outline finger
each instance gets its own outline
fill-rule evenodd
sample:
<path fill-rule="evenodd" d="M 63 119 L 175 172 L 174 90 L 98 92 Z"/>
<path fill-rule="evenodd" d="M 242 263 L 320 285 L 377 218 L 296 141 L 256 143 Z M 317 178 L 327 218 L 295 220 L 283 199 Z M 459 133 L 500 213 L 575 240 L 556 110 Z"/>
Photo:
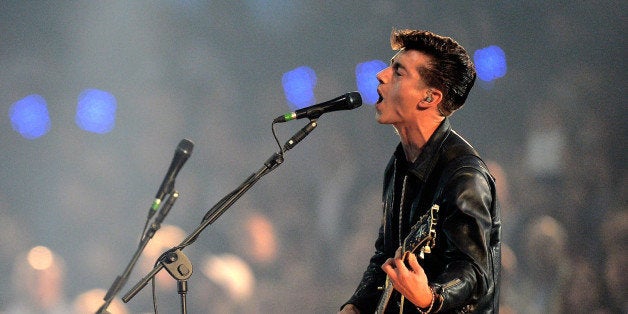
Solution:
<path fill-rule="evenodd" d="M 394 260 L 394 264 L 395 268 L 401 271 L 407 270 L 407 268 L 404 262 L 403 258 L 395 258 Z"/>
<path fill-rule="evenodd" d="M 394 258 L 399 259 L 397 258 L 401 258 L 402 254 L 402 247 L 400 247 L 396 250 Z"/>
<path fill-rule="evenodd" d="M 422 268 L 418 262 L 417 258 L 415 254 L 409 254 L 408 261 L 410 268 L 413 272 L 417 272 L 420 270 L 422 270 Z"/>
<path fill-rule="evenodd" d="M 394 271 L 394 260 L 391 258 L 388 258 L 384 264 L 382 264 L 381 269 L 385 271 L 383 272 L 389 273 Z"/>
<path fill-rule="evenodd" d="M 391 283 L 397 281 L 398 277 L 397 278 L 397 274 L 393 268 L 387 265 L 383 267 L 382 268 L 382 269 L 386 274 L 388 276 L 389 280 Z"/>
<path fill-rule="evenodd" d="M 395 267 L 394 263 L 394 259 L 392 258 L 388 258 L 384 263 L 383 265 L 382 263 L 382 268 L 384 265 L 388 265 L 392 267 Z"/>

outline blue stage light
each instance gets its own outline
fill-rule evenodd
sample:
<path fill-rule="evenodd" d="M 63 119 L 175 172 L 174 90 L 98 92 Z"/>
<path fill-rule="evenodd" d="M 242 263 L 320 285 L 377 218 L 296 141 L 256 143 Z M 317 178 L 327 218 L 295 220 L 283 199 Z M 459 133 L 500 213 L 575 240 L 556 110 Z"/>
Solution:
<path fill-rule="evenodd" d="M 76 124 L 83 130 L 95 133 L 103 134 L 109 132 L 114 129 L 116 115 L 117 103 L 115 98 L 112 94 L 105 91 L 94 89 L 87 89 L 80 94 L 78 98 L 78 102 L 76 114 Z"/>
<path fill-rule="evenodd" d="M 388 66 L 385 62 L 378 60 L 373 60 L 366 62 L 357 64 L 355 72 L 357 87 L 362 97 L 364 103 L 372 105 L 376 103 L 379 97 L 377 91 L 378 81 L 375 75 L 382 70 Z"/>
<path fill-rule="evenodd" d="M 480 80 L 489 82 L 495 79 L 503 77 L 507 71 L 506 57 L 504 52 L 499 46 L 488 46 L 488 47 L 475 51 L 473 59 L 476 67 L 477 75 Z"/>
<path fill-rule="evenodd" d="M 30 139 L 36 139 L 46 134 L 50 129 L 51 123 L 45 99 L 41 95 L 32 94 L 16 102 L 10 107 L 9 114 L 13 129 L 19 133 L 25 138 Z"/>
<path fill-rule="evenodd" d="M 310 106 L 315 104 L 314 88 L 317 80 L 315 71 L 308 67 L 302 66 L 283 74 L 282 79 L 282 83 L 285 96 L 291 109 L 295 110 Z"/>

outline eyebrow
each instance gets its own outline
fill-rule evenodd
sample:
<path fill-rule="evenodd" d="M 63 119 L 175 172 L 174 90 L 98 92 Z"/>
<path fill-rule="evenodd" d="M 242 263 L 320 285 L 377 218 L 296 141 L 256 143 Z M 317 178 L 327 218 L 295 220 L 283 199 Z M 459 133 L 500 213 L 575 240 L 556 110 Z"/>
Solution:
<path fill-rule="evenodd" d="M 395 72 L 401 71 L 404 72 L 408 72 L 407 68 L 402 64 L 396 61 L 391 64 L 391 68 L 393 68 Z"/>
<path fill-rule="evenodd" d="M 390 66 L 395 69 L 401 69 L 407 71 L 407 68 L 401 63 L 395 60 L 397 59 L 395 57 L 391 58 L 390 62 Z"/>

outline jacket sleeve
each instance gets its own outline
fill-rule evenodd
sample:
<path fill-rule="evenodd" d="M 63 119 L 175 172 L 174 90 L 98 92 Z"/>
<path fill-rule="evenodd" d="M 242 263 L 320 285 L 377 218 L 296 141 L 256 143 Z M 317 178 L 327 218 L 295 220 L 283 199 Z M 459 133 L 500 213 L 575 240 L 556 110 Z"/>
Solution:
<path fill-rule="evenodd" d="M 439 297 L 439 307 L 441 311 L 476 303 L 492 289 L 493 275 L 493 264 L 491 252 L 492 213 L 493 201 L 492 180 L 488 174 L 477 169 L 468 167 L 455 173 L 445 187 L 441 208 L 440 219 L 442 226 L 437 245 L 442 253 L 444 265 L 444 270 L 430 282 Z"/>
<path fill-rule="evenodd" d="M 380 266 L 386 261 L 387 257 L 384 251 L 384 223 L 380 227 L 378 237 L 375 243 L 375 253 L 371 258 L 367 267 L 363 275 L 362 279 L 352 297 L 342 307 L 347 304 L 354 304 L 362 313 L 367 313 L 376 307 L 382 292 L 378 287 L 383 285 L 386 276 Z"/>

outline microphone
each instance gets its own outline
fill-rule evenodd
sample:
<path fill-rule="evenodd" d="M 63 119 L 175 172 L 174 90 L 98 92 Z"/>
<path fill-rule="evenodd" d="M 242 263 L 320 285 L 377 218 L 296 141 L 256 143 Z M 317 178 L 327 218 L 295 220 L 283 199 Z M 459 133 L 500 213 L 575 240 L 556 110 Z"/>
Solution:
<path fill-rule="evenodd" d="M 165 177 L 155 197 L 153 204 L 149 210 L 148 219 L 150 219 L 155 213 L 163 199 L 166 195 L 171 193 L 174 188 L 175 179 L 178 173 L 191 154 L 194 146 L 193 142 L 187 139 L 182 139 L 175 150 L 175 154 Z"/>
<path fill-rule="evenodd" d="M 273 120 L 273 123 L 280 123 L 303 118 L 315 119 L 327 112 L 342 110 L 348 110 L 356 108 L 362 105 L 362 99 L 360 94 L 354 91 L 325 102 L 308 107 L 297 110 L 278 117 Z"/>

